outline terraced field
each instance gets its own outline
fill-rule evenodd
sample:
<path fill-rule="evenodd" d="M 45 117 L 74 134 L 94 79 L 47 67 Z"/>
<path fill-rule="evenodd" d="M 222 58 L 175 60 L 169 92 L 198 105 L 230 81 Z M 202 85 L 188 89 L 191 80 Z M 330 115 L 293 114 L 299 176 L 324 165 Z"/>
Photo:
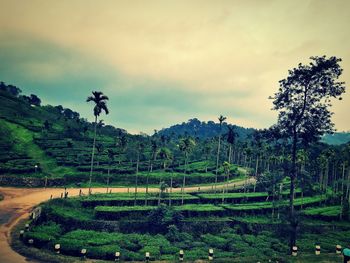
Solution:
<path fill-rule="evenodd" d="M 288 251 L 287 240 L 274 238 L 275 231 L 283 231 L 283 219 L 271 218 L 271 209 L 280 210 L 283 215 L 284 208 L 288 206 L 288 201 L 284 199 L 277 203 L 266 201 L 267 193 L 260 192 L 254 193 L 236 193 L 226 193 L 227 200 L 231 203 L 217 203 L 222 200 L 221 194 L 205 193 L 188 193 L 184 195 L 184 206 L 179 202 L 182 197 L 181 193 L 164 193 L 160 195 L 156 193 L 138 193 L 135 200 L 135 195 L 131 193 L 115 194 L 98 194 L 66 199 L 54 199 L 42 205 L 42 214 L 39 220 L 32 222 L 30 230 L 24 234 L 24 244 L 30 239 L 34 240 L 34 246 L 48 253 L 52 253 L 54 244 L 60 244 L 62 254 L 73 256 L 79 256 L 82 248 L 87 249 L 87 256 L 91 258 L 113 260 L 116 251 L 121 252 L 123 260 L 143 260 L 145 252 L 150 252 L 152 260 L 173 260 L 180 249 L 185 250 L 186 260 L 205 259 L 209 248 L 214 248 L 216 257 L 224 259 L 230 257 L 233 261 L 239 252 L 240 258 L 253 259 L 281 259 Z M 350 223 L 344 223 L 342 230 L 332 233 L 324 240 L 317 239 L 327 252 L 333 251 L 335 242 L 345 246 L 350 233 Z M 302 212 L 306 218 L 319 208 L 312 208 L 321 202 L 328 201 L 322 196 L 296 198 L 297 209 L 302 205 L 308 208 Z M 303 225 L 306 230 L 300 242 L 300 246 L 305 246 L 304 251 L 311 251 L 314 244 L 306 233 L 315 229 L 315 225 L 311 226 Z M 317 224 L 323 230 L 335 224 L 326 221 Z M 257 201 L 257 197 L 265 199 Z"/>

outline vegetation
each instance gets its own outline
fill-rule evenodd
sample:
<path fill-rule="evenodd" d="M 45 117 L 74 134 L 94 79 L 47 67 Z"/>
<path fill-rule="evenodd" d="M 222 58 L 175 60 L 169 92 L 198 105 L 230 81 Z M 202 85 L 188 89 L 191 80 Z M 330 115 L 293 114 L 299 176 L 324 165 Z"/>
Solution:
<path fill-rule="evenodd" d="M 288 144 L 290 139 L 291 148 L 290 189 L 290 222 L 292 229 L 290 237 L 290 249 L 296 244 L 296 234 L 297 222 L 294 207 L 294 192 L 297 175 L 297 151 L 301 142 L 308 143 L 318 140 L 321 135 L 334 131 L 334 125 L 331 120 L 331 113 L 328 108 L 332 106 L 330 98 L 339 98 L 345 91 L 344 83 L 337 81 L 342 73 L 342 69 L 338 63 L 342 60 L 335 57 L 328 58 L 324 57 L 311 57 L 312 62 L 308 65 L 299 64 L 297 68 L 290 70 L 287 78 L 280 81 L 280 87 L 278 92 L 274 96 L 274 109 L 279 111 L 278 122 L 274 129 L 278 130 L 282 138 L 286 139 Z"/>
<path fill-rule="evenodd" d="M 344 83 L 336 81 L 342 72 L 337 57 L 312 57 L 309 65 L 300 65 L 289 72 L 288 77 L 280 82 L 280 88 L 273 98 L 275 107 L 279 112 L 278 122 L 269 129 L 262 130 L 246 129 L 225 123 L 226 118 L 221 115 L 218 119 L 219 123 L 202 123 L 197 118 L 150 135 L 132 135 L 123 130 L 105 124 L 98 119 L 102 112 L 109 113 L 107 106 L 108 97 L 101 92 L 93 92 L 86 102 L 94 102 L 94 122 L 90 123 L 73 110 L 59 106 L 42 106 L 40 98 L 34 94 L 26 97 L 17 87 L 0 82 L 0 180 L 3 185 L 89 187 L 89 195 L 70 198 L 53 199 L 41 205 L 42 213 L 39 219 L 31 222 L 30 228 L 14 246 L 25 254 L 36 249 L 49 252 L 44 257 L 51 261 L 53 246 L 60 243 L 63 262 L 71 256 L 80 256 L 81 249 L 87 249 L 87 257 L 103 260 L 114 260 L 115 251 L 121 252 L 122 260 L 143 261 L 146 252 L 150 252 L 152 260 L 172 261 L 176 258 L 180 249 L 185 250 L 185 260 L 207 259 L 209 247 L 214 249 L 217 262 L 249 262 L 262 261 L 297 262 L 302 257 L 308 262 L 316 261 L 311 256 L 316 244 L 321 244 L 322 253 L 334 253 L 335 245 L 339 244 L 345 247 L 350 237 L 350 144 L 328 145 L 320 141 L 323 134 L 334 131 L 329 112 L 331 98 L 339 98 L 345 90 Z M 296 259 L 289 256 L 290 250 L 296 244 L 303 256 Z M 128 186 L 128 192 L 121 194 L 112 193 L 112 186 Z M 91 194 L 91 187 L 99 185 L 106 188 L 105 194 Z M 185 186 L 196 186 L 187 192 Z M 24 247 L 33 239 L 32 247 Z M 146 192 L 139 191 L 140 187 L 146 187 Z"/>

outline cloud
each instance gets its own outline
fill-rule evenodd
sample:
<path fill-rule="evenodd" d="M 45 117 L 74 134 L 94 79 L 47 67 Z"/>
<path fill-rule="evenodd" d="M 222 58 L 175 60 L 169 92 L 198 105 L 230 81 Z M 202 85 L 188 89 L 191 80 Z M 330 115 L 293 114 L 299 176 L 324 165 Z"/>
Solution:
<path fill-rule="evenodd" d="M 344 80 L 349 83 L 350 58 L 348 50 L 350 39 L 347 26 L 350 22 L 347 12 L 350 6 L 349 1 L 337 0 L 332 2 L 311 0 L 281 1 L 274 0 L 264 1 L 253 0 L 247 1 L 146 1 L 104 1 L 98 3 L 94 1 L 7 1 L 3 0 L 0 15 L 1 54 L 6 54 L 6 60 L 12 67 L 0 66 L 0 75 L 38 92 L 45 88 L 47 100 L 57 101 L 61 99 L 74 106 L 80 97 L 97 87 L 102 88 L 111 98 L 111 104 L 117 115 L 109 116 L 109 120 L 133 130 L 151 130 L 179 120 L 194 117 L 207 118 L 221 114 L 230 115 L 240 125 L 263 127 L 271 125 L 276 119 L 276 114 L 270 111 L 272 104 L 267 98 L 278 89 L 278 80 L 286 77 L 288 69 L 295 67 L 300 62 L 305 63 L 311 55 L 335 55 L 343 58 Z M 350 95 L 346 94 L 343 101 L 334 105 L 336 127 L 340 130 L 350 130 L 347 108 L 350 102 Z M 75 95 L 65 100 L 58 89 L 69 89 Z"/>

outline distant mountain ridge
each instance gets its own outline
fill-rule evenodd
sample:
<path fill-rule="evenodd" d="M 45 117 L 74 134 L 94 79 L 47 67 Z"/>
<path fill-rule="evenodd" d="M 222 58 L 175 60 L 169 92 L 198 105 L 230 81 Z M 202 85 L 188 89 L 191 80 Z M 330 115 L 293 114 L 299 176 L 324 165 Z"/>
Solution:
<path fill-rule="evenodd" d="M 202 139 L 210 138 L 218 136 L 220 129 L 220 124 L 213 121 L 207 121 L 209 122 L 201 121 L 197 118 L 193 118 L 184 123 L 178 124 L 173 125 L 168 128 L 164 128 L 158 132 L 159 135 L 172 136 L 183 136 L 188 135 L 194 137 L 198 137 Z M 322 137 L 321 141 L 330 145 L 338 145 L 350 142 L 350 132 L 337 132 L 333 134 L 327 134 Z M 234 127 L 235 132 L 238 134 L 238 140 L 244 140 L 248 138 L 253 134 L 256 129 L 252 128 L 246 128 L 232 124 L 224 122 L 222 128 L 222 134 L 226 134 L 228 130 L 227 126 Z"/>
<path fill-rule="evenodd" d="M 331 145 L 339 145 L 350 142 L 350 132 L 337 132 L 333 134 L 328 134 L 324 135 L 321 141 Z"/>

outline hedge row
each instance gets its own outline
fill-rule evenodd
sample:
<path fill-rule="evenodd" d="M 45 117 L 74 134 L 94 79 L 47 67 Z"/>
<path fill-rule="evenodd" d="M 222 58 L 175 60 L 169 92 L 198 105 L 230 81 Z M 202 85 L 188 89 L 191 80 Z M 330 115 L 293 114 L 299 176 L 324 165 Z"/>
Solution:
<path fill-rule="evenodd" d="M 95 218 L 105 220 L 118 220 L 125 217 L 132 218 L 136 218 L 145 217 L 153 210 L 157 208 L 156 206 L 132 206 L 128 207 L 106 206 L 98 206 L 94 208 Z M 204 205 L 190 205 L 176 206 L 174 207 L 175 211 L 181 212 L 182 215 L 189 218 L 192 217 L 220 216 L 225 216 L 225 208 L 208 204 Z"/>
<path fill-rule="evenodd" d="M 92 195 L 87 197 L 83 197 L 79 199 L 83 207 L 108 206 L 131 206 L 135 204 L 135 196 L 133 192 L 129 194 L 102 194 Z M 159 197 L 158 194 L 149 194 L 147 197 L 145 193 L 137 193 L 136 198 L 136 205 L 144 205 L 147 198 L 147 205 L 157 205 Z M 174 193 L 170 194 L 163 194 L 161 197 L 161 203 L 167 202 L 171 199 L 172 204 L 177 205 L 181 204 L 182 196 L 180 193 Z M 195 196 L 188 194 L 184 194 L 183 198 L 185 203 L 198 203 L 199 198 Z"/>
<path fill-rule="evenodd" d="M 308 208 L 305 210 L 303 212 L 304 215 L 309 216 L 313 218 L 330 220 L 334 220 L 339 219 L 341 211 L 341 206 L 337 205 L 339 206 L 328 206 L 324 207 Z"/>

